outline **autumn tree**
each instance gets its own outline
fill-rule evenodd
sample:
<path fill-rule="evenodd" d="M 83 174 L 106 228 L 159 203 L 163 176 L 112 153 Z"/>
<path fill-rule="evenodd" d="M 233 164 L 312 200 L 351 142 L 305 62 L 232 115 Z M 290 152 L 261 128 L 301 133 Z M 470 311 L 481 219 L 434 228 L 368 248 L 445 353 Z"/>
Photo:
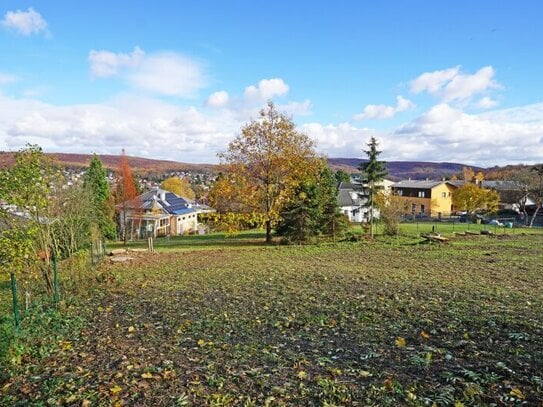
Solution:
<path fill-rule="evenodd" d="M 462 169 L 462 177 L 464 181 L 468 182 L 472 182 L 475 176 L 475 173 L 471 167 L 466 167 L 465 165 Z"/>
<path fill-rule="evenodd" d="M 88 245 L 92 220 L 91 211 L 91 197 L 86 188 L 76 185 L 66 188 L 66 181 L 58 167 L 44 154 L 39 146 L 31 145 L 15 154 L 15 166 L 0 171 L 0 200 L 10 204 L 0 209 L 0 267 L 5 267 L 16 272 L 28 271 L 24 275 L 32 279 L 36 273 L 41 276 L 46 288 L 51 291 L 53 287 L 50 263 L 53 254 L 58 258 L 65 258 Z"/>
<path fill-rule="evenodd" d="M 266 242 L 272 242 L 272 227 L 283 205 L 305 176 L 314 171 L 316 155 L 313 142 L 304 134 L 297 131 L 294 123 L 288 116 L 277 111 L 273 103 L 269 102 L 266 108 L 261 110 L 257 120 L 253 120 L 241 128 L 241 132 L 229 145 L 227 151 L 219 155 L 225 170 L 224 179 L 215 184 L 214 188 L 224 188 L 223 192 L 215 189 L 215 196 L 220 195 L 224 199 L 231 198 L 239 203 L 244 211 L 259 212 L 265 214 Z"/>
<path fill-rule="evenodd" d="M 0 171 L 0 200 L 12 205 L 19 214 L 17 215 L 3 208 L 1 212 L 3 225 L 0 237 L 0 253 L 3 265 L 12 267 L 16 271 L 21 272 L 28 264 L 36 261 L 39 252 L 49 253 L 53 245 L 51 230 L 52 220 L 50 216 L 51 197 L 56 180 L 60 175 L 59 171 L 53 167 L 52 163 L 43 153 L 40 147 L 36 145 L 30 145 L 15 154 L 15 166 Z M 46 285 L 50 289 L 52 280 L 48 268 L 44 267 L 41 271 Z M 49 256 L 44 256 L 45 263 L 49 263 Z"/>
<path fill-rule="evenodd" d="M 115 195 L 115 199 L 116 203 L 120 203 L 122 207 L 121 221 L 122 223 L 121 228 L 123 241 L 126 245 L 128 237 L 127 230 L 127 203 L 137 197 L 137 191 L 135 182 L 130 165 L 123 149 L 120 159 L 119 168 L 117 172 L 117 179 Z"/>
<path fill-rule="evenodd" d="M 186 177 L 181 178 L 177 176 L 173 176 L 166 179 L 161 183 L 161 188 L 171 192 L 181 197 L 187 198 L 191 200 L 195 200 L 195 193 L 192 188 L 190 183 Z"/>
<path fill-rule="evenodd" d="M 462 210 L 471 213 L 477 210 L 484 210 L 488 212 L 493 212 L 497 210 L 499 200 L 499 196 L 497 192 L 492 190 L 482 188 L 472 183 L 467 183 L 462 186 L 453 192 L 452 199 L 453 204 L 458 210 Z"/>
<path fill-rule="evenodd" d="M 111 239 L 115 238 L 116 232 L 115 224 L 113 221 L 114 212 L 112 212 L 110 202 L 110 190 L 106 172 L 102 162 L 94 153 L 88 168 L 83 180 L 83 186 L 89 191 L 93 209 L 93 215 L 102 236 Z"/>
<path fill-rule="evenodd" d="M 387 194 L 380 192 L 375 199 L 380 212 L 380 218 L 384 226 L 384 233 L 391 236 L 398 235 L 400 231 L 400 223 L 402 218 L 408 210 L 409 202 L 399 196 L 391 194 Z"/>
<path fill-rule="evenodd" d="M 368 161 L 362 162 L 359 168 L 362 172 L 363 177 L 367 185 L 368 198 L 366 205 L 369 209 L 370 225 L 370 237 L 373 238 L 374 232 L 373 228 L 374 218 L 375 199 L 378 193 L 383 189 L 382 182 L 387 174 L 385 163 L 378 160 L 379 156 L 382 152 L 377 150 L 378 143 L 375 137 L 371 137 L 370 142 L 366 144 L 370 149 L 364 151 L 368 157 Z"/>
<path fill-rule="evenodd" d="M 532 167 L 530 171 L 532 172 L 534 176 L 529 184 L 528 189 L 531 198 L 535 201 L 536 207 L 534 213 L 531 218 L 529 226 L 532 227 L 537 215 L 543 207 L 543 164 Z"/>

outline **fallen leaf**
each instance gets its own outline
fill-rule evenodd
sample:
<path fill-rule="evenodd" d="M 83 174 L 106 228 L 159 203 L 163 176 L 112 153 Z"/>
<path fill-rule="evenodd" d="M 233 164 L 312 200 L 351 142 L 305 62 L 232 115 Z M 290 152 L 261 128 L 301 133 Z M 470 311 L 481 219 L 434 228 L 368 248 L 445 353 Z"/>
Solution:
<path fill-rule="evenodd" d="M 301 380 L 305 380 L 303 379 L 307 378 L 307 373 L 304 371 L 300 371 L 297 375 L 297 377 Z"/>
<path fill-rule="evenodd" d="M 129 327 L 128 328 L 128 332 L 134 332 L 135 330 L 136 329 L 132 326 L 131 326 Z"/>
<path fill-rule="evenodd" d="M 510 393 L 510 395 L 522 400 L 525 399 L 525 396 L 522 391 L 518 388 L 513 388 Z"/>
<path fill-rule="evenodd" d="M 114 395 L 115 395 L 121 392 L 122 390 L 122 388 L 120 386 L 116 385 L 111 388 L 110 387 L 110 392 Z"/>
<path fill-rule="evenodd" d="M 406 340 L 402 337 L 397 337 L 395 341 L 396 346 L 401 347 L 405 347 L 406 345 Z"/>
<path fill-rule="evenodd" d="M 151 379 L 153 378 L 153 374 L 149 372 L 148 372 L 141 374 L 141 377 L 147 379 Z"/>
<path fill-rule="evenodd" d="M 430 337 L 430 335 L 424 331 L 422 331 L 420 335 L 423 339 L 428 340 Z"/>

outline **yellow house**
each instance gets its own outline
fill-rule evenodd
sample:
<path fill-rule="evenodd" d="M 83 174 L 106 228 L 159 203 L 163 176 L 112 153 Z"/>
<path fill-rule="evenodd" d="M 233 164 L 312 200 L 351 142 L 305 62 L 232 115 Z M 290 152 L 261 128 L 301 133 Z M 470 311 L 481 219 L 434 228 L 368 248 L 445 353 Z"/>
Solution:
<path fill-rule="evenodd" d="M 394 194 L 401 197 L 406 200 L 409 206 L 408 212 L 416 216 L 427 216 L 434 217 L 449 216 L 455 210 L 453 206 L 452 199 L 453 192 L 461 185 L 458 181 L 404 180 L 393 184 L 392 189 Z"/>

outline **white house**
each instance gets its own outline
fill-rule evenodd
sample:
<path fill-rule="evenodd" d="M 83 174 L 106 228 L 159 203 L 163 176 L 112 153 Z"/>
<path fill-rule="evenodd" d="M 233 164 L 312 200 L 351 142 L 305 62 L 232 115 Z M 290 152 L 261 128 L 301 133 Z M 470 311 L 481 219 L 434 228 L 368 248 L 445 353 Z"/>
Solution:
<path fill-rule="evenodd" d="M 144 238 L 152 234 L 155 237 L 181 235 L 187 233 L 198 232 L 198 222 L 197 213 L 214 211 L 207 206 L 198 204 L 191 200 L 179 196 L 169 191 L 158 188 L 157 189 L 149 191 L 129 201 L 117 205 L 117 209 L 119 213 L 119 223 L 121 227 L 121 234 L 126 230 L 130 239 L 137 239 Z"/>

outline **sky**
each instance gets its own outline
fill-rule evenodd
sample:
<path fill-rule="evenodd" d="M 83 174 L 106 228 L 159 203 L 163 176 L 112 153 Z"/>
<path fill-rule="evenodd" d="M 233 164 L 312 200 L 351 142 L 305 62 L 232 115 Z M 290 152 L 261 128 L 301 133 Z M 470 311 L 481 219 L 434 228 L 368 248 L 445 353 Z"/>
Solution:
<path fill-rule="evenodd" d="M 408 160 L 461 163 L 484 166 L 543 162 L 543 4 L 539 1 L 425 1 L 421 0 L 373 1 L 209 1 L 72 1 L 0 1 L 0 150 L 16 151 L 29 143 L 41 145 L 46 152 L 117 154 L 124 148 L 128 155 L 196 163 L 215 163 L 244 124 L 257 117 L 259 110 L 270 100 L 293 119 L 300 130 L 316 141 L 318 151 L 331 157 L 363 157 L 369 139 L 376 136 L 384 160 Z"/>

